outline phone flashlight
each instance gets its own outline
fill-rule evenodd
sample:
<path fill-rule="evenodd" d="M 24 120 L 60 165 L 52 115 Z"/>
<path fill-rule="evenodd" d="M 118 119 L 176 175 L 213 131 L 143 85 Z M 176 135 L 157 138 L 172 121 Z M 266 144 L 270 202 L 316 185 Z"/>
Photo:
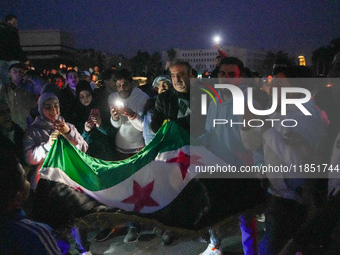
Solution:
<path fill-rule="evenodd" d="M 118 101 L 115 101 L 114 105 L 117 107 L 124 107 L 124 103 L 120 100 L 116 100 Z"/>

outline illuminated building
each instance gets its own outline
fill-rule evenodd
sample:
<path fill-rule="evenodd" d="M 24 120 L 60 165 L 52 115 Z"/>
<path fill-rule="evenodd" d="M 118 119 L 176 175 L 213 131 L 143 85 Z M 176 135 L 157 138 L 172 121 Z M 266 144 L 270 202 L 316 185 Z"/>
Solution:
<path fill-rule="evenodd" d="M 298 57 L 299 61 L 299 65 L 302 66 L 306 66 L 305 56 L 304 58 L 304 56 L 300 56 Z"/>
<path fill-rule="evenodd" d="M 212 71 L 216 66 L 215 62 L 215 58 L 218 56 L 218 52 L 214 48 L 208 49 L 190 49 L 186 50 L 177 48 L 175 48 L 176 54 L 176 58 L 173 60 L 179 60 L 186 61 L 190 63 L 192 67 L 198 71 L 198 73 L 203 73 L 204 70 Z M 228 56 L 237 57 L 243 62 L 245 67 L 247 67 L 252 71 L 258 71 L 262 69 L 263 65 L 263 61 L 265 58 L 267 53 L 262 50 L 255 50 L 247 48 L 243 48 L 234 46 L 223 46 L 222 49 Z M 162 62 L 164 66 L 168 59 L 168 55 L 166 51 L 162 51 Z"/>

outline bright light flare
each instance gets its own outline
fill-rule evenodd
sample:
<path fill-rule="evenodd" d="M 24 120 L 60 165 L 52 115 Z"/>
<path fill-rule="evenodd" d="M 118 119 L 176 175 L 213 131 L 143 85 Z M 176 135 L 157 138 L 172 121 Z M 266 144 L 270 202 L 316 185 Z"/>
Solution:
<path fill-rule="evenodd" d="M 120 100 L 116 100 L 118 101 L 115 101 L 114 105 L 117 107 L 123 108 L 124 107 L 124 103 Z"/>
<path fill-rule="evenodd" d="M 219 37 L 221 36 L 215 36 L 214 38 L 214 42 L 217 43 L 219 43 L 221 38 Z"/>

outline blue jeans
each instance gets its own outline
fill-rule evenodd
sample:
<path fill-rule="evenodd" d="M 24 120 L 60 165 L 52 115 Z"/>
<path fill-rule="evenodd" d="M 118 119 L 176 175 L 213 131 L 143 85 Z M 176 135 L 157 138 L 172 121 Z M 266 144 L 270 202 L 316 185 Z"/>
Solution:
<path fill-rule="evenodd" d="M 239 220 L 240 228 L 242 236 L 242 244 L 243 250 L 245 255 L 257 255 L 257 236 L 256 221 L 254 216 L 252 215 L 245 215 L 243 214 L 239 216 Z M 209 230 L 210 238 L 210 243 L 214 245 L 215 246 L 220 244 L 222 240 L 221 236 L 218 230 L 216 229 L 211 229 Z"/>
<path fill-rule="evenodd" d="M 242 236 L 242 242 L 243 250 L 245 255 L 257 255 L 257 229 L 256 220 L 254 215 L 240 215 L 239 218 L 239 223 Z"/>

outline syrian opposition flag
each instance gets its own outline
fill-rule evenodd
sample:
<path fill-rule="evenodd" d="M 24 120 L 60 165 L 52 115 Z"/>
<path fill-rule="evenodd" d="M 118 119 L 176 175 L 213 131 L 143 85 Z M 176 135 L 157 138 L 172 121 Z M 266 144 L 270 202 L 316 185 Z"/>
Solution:
<path fill-rule="evenodd" d="M 121 161 L 110 162 L 90 157 L 73 146 L 65 137 L 61 136 L 54 143 L 40 171 L 41 178 L 66 184 L 76 188 L 100 202 L 110 207 L 143 213 L 152 213 L 163 208 L 172 202 L 192 179 L 196 177 L 195 166 L 200 165 L 207 165 L 212 162 L 226 164 L 202 146 L 190 146 L 190 135 L 175 122 L 171 121 L 165 124 L 157 133 L 153 140 L 139 153 L 128 159 Z"/>

